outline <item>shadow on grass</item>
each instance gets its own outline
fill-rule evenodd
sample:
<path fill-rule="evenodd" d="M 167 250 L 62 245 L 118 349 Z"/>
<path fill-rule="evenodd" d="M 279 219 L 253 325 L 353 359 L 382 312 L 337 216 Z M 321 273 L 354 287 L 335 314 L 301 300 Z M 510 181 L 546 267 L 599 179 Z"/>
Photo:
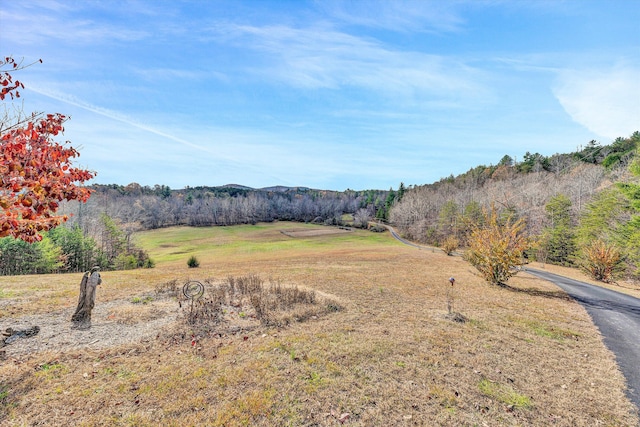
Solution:
<path fill-rule="evenodd" d="M 558 291 L 546 291 L 535 288 L 519 288 L 511 286 L 507 284 L 499 284 L 500 287 L 507 290 L 518 293 L 522 293 L 533 296 L 540 297 L 556 299 L 564 300 L 568 301 L 574 299 L 565 292 L 560 290 Z"/>

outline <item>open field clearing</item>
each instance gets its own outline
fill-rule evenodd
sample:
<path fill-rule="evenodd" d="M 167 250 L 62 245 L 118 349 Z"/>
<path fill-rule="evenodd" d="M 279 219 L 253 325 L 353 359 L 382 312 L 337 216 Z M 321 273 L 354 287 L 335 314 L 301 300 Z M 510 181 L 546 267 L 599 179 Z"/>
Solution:
<path fill-rule="evenodd" d="M 0 277 L 0 329 L 38 325 L 41 333 L 0 348 L 0 424 L 9 426 L 50 425 L 99 426 L 442 426 L 638 426 L 638 416 L 624 394 L 624 379 L 584 309 L 551 284 L 523 274 L 510 280 L 511 290 L 486 285 L 463 259 L 403 245 L 386 234 L 360 231 L 329 233 L 317 226 L 287 223 L 247 226 L 207 228 L 169 228 L 138 234 L 136 240 L 156 262 L 156 269 L 103 272 L 93 315 L 93 326 L 89 331 L 70 330 L 81 274 Z M 261 277 L 265 282 L 315 291 L 320 305 L 335 307 L 281 326 L 264 325 L 244 305 L 231 303 L 221 322 L 208 329 L 186 323 L 190 308 L 186 300 L 180 304 L 170 289 L 192 280 L 202 281 L 210 294 L 219 283 L 245 276 Z M 465 317 L 459 322 L 448 319 L 447 295 L 453 298 L 453 310 Z M 188 269 L 187 259 L 195 254 L 201 267 Z M 457 280 L 452 290 L 447 279 L 452 276 Z"/>

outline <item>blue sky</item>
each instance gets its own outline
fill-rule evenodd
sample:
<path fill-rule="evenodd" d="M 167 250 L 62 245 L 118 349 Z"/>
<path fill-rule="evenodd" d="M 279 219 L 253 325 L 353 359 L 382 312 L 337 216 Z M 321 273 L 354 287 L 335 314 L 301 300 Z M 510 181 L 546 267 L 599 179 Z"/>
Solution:
<path fill-rule="evenodd" d="M 527 151 L 548 155 L 572 151 L 594 139 L 605 145 L 640 128 L 640 0 L 536 0 L 306 1 L 298 0 L 208 1 L 152 0 L 144 1 L 0 0 L 0 54 L 29 62 L 44 60 L 16 75 L 27 87 L 21 99 L 24 110 L 70 114 L 64 137 L 81 150 L 78 164 L 98 172 L 95 183 L 185 186 L 240 184 L 256 187 L 285 185 L 337 190 L 397 188 L 401 181 L 408 185 L 430 183 L 482 164 L 496 164 L 505 153 L 519 159 Z"/>

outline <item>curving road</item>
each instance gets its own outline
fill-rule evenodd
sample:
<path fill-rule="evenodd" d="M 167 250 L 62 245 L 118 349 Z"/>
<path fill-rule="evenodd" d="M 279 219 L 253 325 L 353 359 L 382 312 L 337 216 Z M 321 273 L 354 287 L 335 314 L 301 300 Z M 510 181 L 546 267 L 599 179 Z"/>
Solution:
<path fill-rule="evenodd" d="M 640 411 L 640 299 L 611 290 L 535 269 L 527 269 L 526 272 L 552 282 L 561 288 L 579 303 L 584 306 L 603 336 L 605 344 L 616 356 L 616 360 L 626 378 L 628 387 L 627 395 Z"/>

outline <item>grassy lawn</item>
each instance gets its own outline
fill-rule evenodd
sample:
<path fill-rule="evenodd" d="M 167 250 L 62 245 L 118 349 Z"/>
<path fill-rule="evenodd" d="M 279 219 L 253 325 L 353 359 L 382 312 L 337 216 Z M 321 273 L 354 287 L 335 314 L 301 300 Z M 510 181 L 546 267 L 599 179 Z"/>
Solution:
<path fill-rule="evenodd" d="M 299 223 L 278 222 L 270 224 L 263 224 L 232 227 L 175 227 L 144 232 L 135 236 L 136 243 L 149 250 L 150 255 L 156 262 L 164 264 L 173 263 L 185 263 L 189 255 L 194 255 L 206 263 L 215 263 L 218 258 L 225 261 L 236 259 L 250 260 L 255 257 L 270 256 L 275 252 L 284 257 L 298 257 L 306 253 L 313 253 L 322 248 L 329 250 L 340 247 L 345 249 L 354 246 L 373 245 L 380 244 L 389 245 L 400 244 L 389 240 L 388 236 L 377 233 L 367 233 L 357 232 L 345 233 L 336 228 Z M 305 230 L 318 230 L 326 232 L 310 238 L 292 238 L 285 233 Z"/>
<path fill-rule="evenodd" d="M 307 233 L 330 228 L 294 223 L 278 222 L 251 226 L 203 228 L 171 228 L 140 233 L 134 237 L 156 262 L 155 269 L 102 273 L 103 284 L 98 291 L 94 327 L 83 335 L 70 329 L 70 323 L 59 326 L 61 334 L 68 334 L 68 345 L 28 354 L 12 354 L 11 345 L 1 349 L 8 353 L 0 363 L 0 425 L 163 426 L 413 426 L 636 426 L 639 420 L 624 393 L 624 380 L 587 313 L 576 303 L 563 297 L 554 286 L 524 274 L 509 281 L 516 291 L 488 286 L 463 259 L 401 245 L 387 234 L 363 231 Z M 152 337 L 103 348 L 91 335 L 110 322 L 122 321 L 123 331 L 146 325 L 164 312 L 180 311 L 177 300 L 157 297 L 155 290 L 174 279 L 180 286 L 188 280 L 212 281 L 252 274 L 287 285 L 315 290 L 340 302 L 341 310 L 281 327 L 220 328 L 198 336 L 185 322 L 163 326 Z M 0 326 L 3 330 L 19 317 L 71 312 L 75 306 L 81 274 L 0 277 Z M 466 323 L 447 319 L 447 292 L 453 296 L 453 309 L 465 316 Z M 187 258 L 197 256 L 201 267 L 188 269 Z M 456 277 L 456 287 L 451 291 L 447 278 Z M 540 289 L 537 296 L 516 289 Z"/>

